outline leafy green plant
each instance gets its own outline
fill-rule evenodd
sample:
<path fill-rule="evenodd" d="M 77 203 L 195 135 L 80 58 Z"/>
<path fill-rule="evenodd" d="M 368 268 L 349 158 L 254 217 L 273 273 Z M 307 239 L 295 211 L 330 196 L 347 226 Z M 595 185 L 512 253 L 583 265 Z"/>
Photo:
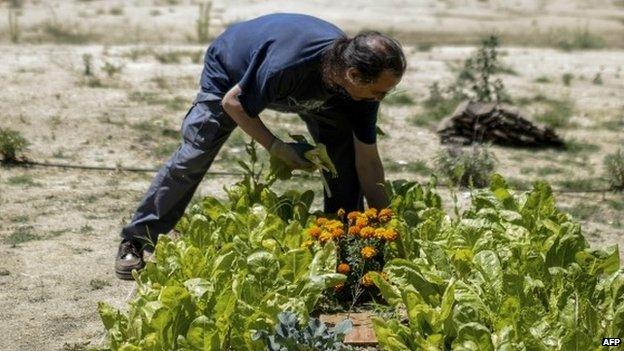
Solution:
<path fill-rule="evenodd" d="M 608 178 L 611 188 L 618 191 L 624 191 L 624 149 L 618 149 L 615 153 L 607 155 L 604 159 L 604 166 L 606 173 L 606 177 Z"/>
<path fill-rule="evenodd" d="M 489 178 L 494 169 L 496 160 L 493 154 L 489 152 L 488 148 L 474 145 L 470 151 L 466 151 L 459 147 L 452 147 L 444 149 L 437 153 L 435 160 L 436 170 L 440 173 L 453 185 L 467 187 L 475 187 L 479 188 L 487 186 Z"/>
<path fill-rule="evenodd" d="M 345 351 L 354 349 L 343 343 L 344 337 L 352 328 L 352 322 L 348 319 L 343 321 L 330 330 L 326 325 L 316 318 L 311 318 L 305 328 L 301 327 L 298 320 L 297 315 L 291 312 L 280 312 L 278 316 L 279 323 L 275 324 L 275 332 L 272 334 L 265 330 L 255 332 L 253 338 L 256 340 L 263 340 L 266 344 L 268 351 L 309 351 L 313 350 L 336 351 Z"/>
<path fill-rule="evenodd" d="M 550 187 L 545 183 L 536 183 L 532 191 L 525 195 L 513 196 L 502 177 L 494 175 L 490 189 L 477 192 L 473 197 L 471 206 L 457 221 L 449 220 L 440 209 L 424 208 L 417 212 L 424 218 L 411 231 L 421 254 L 410 259 L 396 258 L 385 265 L 386 280 L 376 273 L 372 277 L 387 301 L 394 306 L 405 306 L 409 324 L 404 324 L 397 318 L 385 319 L 373 318 L 374 326 L 381 347 L 385 350 L 433 349 L 438 350 L 483 350 L 516 349 L 555 350 L 595 349 L 601 339 L 624 328 L 624 274 L 620 268 L 617 246 L 601 250 L 590 249 L 577 224 L 567 215 L 557 210 Z"/>
<path fill-rule="evenodd" d="M 28 147 L 29 143 L 22 135 L 20 132 L 6 128 L 0 128 L 0 155 L 2 155 L 4 163 L 16 163 L 21 162 L 26 159 L 22 154 L 26 149 Z"/>

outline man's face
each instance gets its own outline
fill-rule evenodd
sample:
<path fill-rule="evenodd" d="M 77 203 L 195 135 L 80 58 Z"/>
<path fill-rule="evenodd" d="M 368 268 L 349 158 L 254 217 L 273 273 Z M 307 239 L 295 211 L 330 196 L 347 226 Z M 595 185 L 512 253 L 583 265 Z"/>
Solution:
<path fill-rule="evenodd" d="M 387 70 L 383 71 L 375 81 L 371 83 L 361 83 L 360 74 L 356 68 L 350 68 L 345 72 L 346 76 L 342 87 L 352 99 L 360 101 L 381 101 L 400 81 L 402 77 L 396 77 L 391 71 Z"/>

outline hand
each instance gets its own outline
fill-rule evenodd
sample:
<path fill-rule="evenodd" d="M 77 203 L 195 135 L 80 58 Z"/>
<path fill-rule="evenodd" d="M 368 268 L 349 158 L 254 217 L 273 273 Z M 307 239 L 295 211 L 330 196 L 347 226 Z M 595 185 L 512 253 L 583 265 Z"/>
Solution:
<path fill-rule="evenodd" d="M 301 169 L 310 172 L 316 169 L 315 165 L 304 158 L 303 153 L 314 148 L 312 145 L 305 143 L 285 143 L 276 137 L 269 150 L 270 155 L 281 160 L 289 167 L 293 169 Z"/>

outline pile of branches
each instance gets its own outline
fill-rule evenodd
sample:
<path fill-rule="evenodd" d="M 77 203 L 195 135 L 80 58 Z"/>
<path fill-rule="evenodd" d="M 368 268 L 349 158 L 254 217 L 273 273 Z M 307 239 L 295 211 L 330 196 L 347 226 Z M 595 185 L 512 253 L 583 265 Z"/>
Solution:
<path fill-rule="evenodd" d="M 458 106 L 453 114 L 440 122 L 437 132 L 440 136 L 442 143 L 448 143 L 468 145 L 475 143 L 492 143 L 506 146 L 521 147 L 563 147 L 565 142 L 549 127 L 536 125 L 524 117 L 517 111 L 509 106 L 492 102 L 485 103 L 481 102 L 465 101 Z"/>

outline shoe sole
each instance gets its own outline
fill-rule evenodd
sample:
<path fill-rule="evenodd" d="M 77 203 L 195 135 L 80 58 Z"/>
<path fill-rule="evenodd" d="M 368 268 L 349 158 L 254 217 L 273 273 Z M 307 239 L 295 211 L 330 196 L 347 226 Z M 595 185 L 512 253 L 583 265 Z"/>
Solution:
<path fill-rule="evenodd" d="M 115 271 L 117 278 L 124 280 L 134 280 L 134 278 L 132 275 L 132 270 L 128 271 L 126 270 L 121 270 L 116 268 Z M 138 268 L 134 268 L 133 270 L 135 269 L 138 271 L 140 271 L 145 266 Z"/>

